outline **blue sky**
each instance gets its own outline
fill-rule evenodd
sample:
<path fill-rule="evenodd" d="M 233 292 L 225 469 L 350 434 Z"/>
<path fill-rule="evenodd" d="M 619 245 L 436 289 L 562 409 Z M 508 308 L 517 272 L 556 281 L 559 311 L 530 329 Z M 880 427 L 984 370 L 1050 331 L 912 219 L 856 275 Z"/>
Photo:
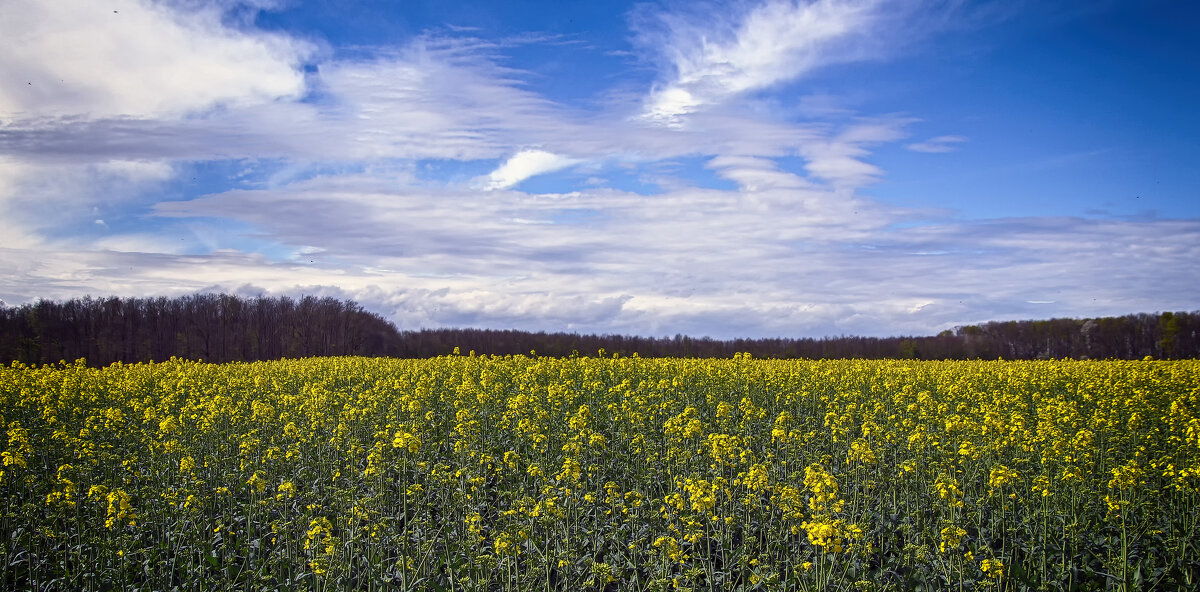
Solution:
<path fill-rule="evenodd" d="M 771 0 L 728 2 L 492 2 L 8 0 L 0 20 L 0 296 L 6 304 L 89 295 L 173 296 L 203 291 L 352 298 L 406 329 L 464 326 L 552 331 L 733 337 L 927 334 L 989 320 L 1098 316 L 1200 308 L 1200 114 L 1200 9 L 1181 1 L 1060 1 Z"/>

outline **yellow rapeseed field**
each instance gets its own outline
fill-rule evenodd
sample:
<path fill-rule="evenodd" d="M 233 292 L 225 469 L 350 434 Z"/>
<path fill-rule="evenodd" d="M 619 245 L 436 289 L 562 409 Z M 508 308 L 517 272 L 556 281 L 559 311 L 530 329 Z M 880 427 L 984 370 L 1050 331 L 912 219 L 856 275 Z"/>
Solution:
<path fill-rule="evenodd" d="M 983 590 L 1196 589 L 1200 584 L 1200 362 L 947 362 L 718 360 L 456 355 L 426 360 L 324 358 L 216 365 L 185 361 L 89 368 L 84 363 L 0 368 L 0 505 L 0 589 L 11 590 Z"/>

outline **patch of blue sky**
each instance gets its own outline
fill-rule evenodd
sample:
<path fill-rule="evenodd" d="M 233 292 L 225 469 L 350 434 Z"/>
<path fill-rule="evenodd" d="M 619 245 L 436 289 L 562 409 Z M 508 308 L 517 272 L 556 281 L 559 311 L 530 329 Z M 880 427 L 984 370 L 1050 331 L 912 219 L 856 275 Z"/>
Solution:
<path fill-rule="evenodd" d="M 850 98 L 845 101 L 862 112 L 898 112 L 919 119 L 909 126 L 910 140 L 877 148 L 867 160 L 886 171 L 883 180 L 866 192 L 893 204 L 954 208 L 970 218 L 1035 215 L 1157 216 L 1171 218 L 1200 216 L 1200 200 L 1194 199 L 1200 171 L 1189 162 L 1200 148 L 1200 114 L 1188 106 L 1200 102 L 1200 62 L 1184 58 L 1176 49 L 1187 46 L 1184 19 L 1170 16 L 1161 2 L 1149 6 L 1119 5 L 1063 27 L 1045 27 L 1035 19 L 1024 26 L 986 30 L 975 41 L 949 34 L 940 44 L 961 44 L 957 51 L 937 52 L 935 46 L 921 53 L 920 60 L 902 59 L 886 64 L 866 63 L 824 72 L 807 82 Z M 904 145 L 948 134 L 967 138 L 950 154 L 909 153 Z M 868 76 L 872 81 L 869 94 L 848 91 Z"/>
<path fill-rule="evenodd" d="M 668 161 L 662 161 L 649 166 L 651 175 L 666 175 L 677 178 L 684 185 L 697 188 L 730 191 L 738 189 L 738 184 L 733 181 L 721 176 L 708 165 L 712 158 L 708 156 L 674 158 Z"/>
<path fill-rule="evenodd" d="M 357 50 L 365 46 L 398 46 L 423 34 L 452 33 L 500 41 L 552 36 L 575 36 L 587 38 L 594 44 L 606 44 L 626 39 L 625 12 L 605 3 L 558 2 L 546 0 L 512 0 L 502 3 L 479 0 L 460 0 L 452 3 L 433 0 L 397 2 L 390 0 L 307 0 L 301 3 L 286 3 L 275 9 L 255 13 L 254 25 L 260 28 L 326 41 L 333 49 Z"/>
<path fill-rule="evenodd" d="M 235 189 L 261 188 L 268 184 L 272 176 L 292 165 L 284 159 L 223 159 L 180 163 L 176 165 L 176 175 L 156 192 L 156 198 L 160 201 L 185 200 Z"/>
<path fill-rule="evenodd" d="M 563 193 L 582 190 L 588 188 L 588 180 L 593 176 L 576 169 L 569 168 L 563 170 L 540 174 L 526 179 L 517 184 L 514 189 L 528 193 L 538 194 Z"/>
<path fill-rule="evenodd" d="M 431 184 L 440 186 L 457 185 L 465 185 L 478 178 L 484 177 L 499 167 L 503 160 L 499 159 L 458 160 L 452 159 L 422 159 L 416 161 L 413 169 L 413 173 L 419 183 Z"/>
<path fill-rule="evenodd" d="M 615 190 L 644 195 L 657 195 L 663 193 L 663 188 L 649 179 L 635 167 L 610 166 L 600 171 L 590 175 L 583 181 L 585 185 L 591 187 L 607 187 Z"/>
<path fill-rule="evenodd" d="M 981 146 L 982 140 L 965 142 L 956 152 L 931 154 L 907 150 L 902 146 L 887 146 L 874 153 L 869 161 L 886 171 L 879 182 L 865 189 L 863 193 L 893 205 L 918 208 L 947 208 L 962 217 L 975 219 L 1017 216 L 1082 216 L 1123 217 L 1153 215 L 1160 217 L 1195 217 L 1200 215 L 1200 203 L 1185 198 L 1189 190 L 1183 180 L 1188 173 L 1170 172 L 1157 179 L 1154 171 L 1125 150 L 1084 150 L 1054 153 L 1029 149 L 1017 154 L 998 155 L 996 147 Z"/>
<path fill-rule="evenodd" d="M 500 64 L 521 70 L 521 87 L 561 104 L 584 110 L 598 110 L 603 107 L 608 92 L 630 79 L 626 57 L 612 54 L 618 49 L 606 49 L 584 36 L 563 36 L 538 40 L 505 50 L 505 57 Z"/>
<path fill-rule="evenodd" d="M 395 44 L 412 38 L 428 27 L 433 15 L 426 10 L 437 6 L 411 2 L 395 2 L 383 0 L 307 0 L 302 3 L 287 3 L 275 10 L 260 11 L 255 14 L 254 25 L 262 29 L 327 42 L 330 48 L 336 51 L 340 48 L 354 48 Z"/>
<path fill-rule="evenodd" d="M 398 2 L 379 0 L 312 0 L 258 12 L 253 23 L 258 27 L 314 40 L 334 59 L 367 60 L 377 57 L 380 50 L 401 48 L 423 36 L 469 42 L 473 40 L 497 46 L 493 53 L 501 65 L 522 71 L 523 86 L 551 100 L 580 107 L 601 98 L 617 78 L 628 78 L 630 47 L 625 12 L 605 3 L 569 3 L 523 0 L 498 4 L 490 2 Z M 305 101 L 320 103 L 323 97 L 319 88 L 311 86 Z"/>

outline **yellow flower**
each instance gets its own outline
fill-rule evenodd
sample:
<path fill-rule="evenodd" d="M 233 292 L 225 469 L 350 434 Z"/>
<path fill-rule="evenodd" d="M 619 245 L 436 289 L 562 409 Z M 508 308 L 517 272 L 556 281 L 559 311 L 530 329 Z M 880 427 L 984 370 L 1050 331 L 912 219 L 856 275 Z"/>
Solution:
<path fill-rule="evenodd" d="M 133 511 L 132 505 L 132 501 L 128 494 L 123 491 L 124 490 L 113 490 L 107 494 L 108 505 L 105 526 L 110 529 L 123 522 L 132 526 L 136 524 L 136 516 Z"/>
<path fill-rule="evenodd" d="M 662 552 L 669 559 L 676 562 L 681 562 L 687 559 L 687 555 L 683 553 L 677 540 L 673 537 L 662 536 L 656 539 L 652 546 Z"/>
<path fill-rule="evenodd" d="M 745 476 L 743 483 L 749 491 L 760 491 L 768 488 L 769 484 L 769 464 L 757 463 L 750 467 Z"/>
<path fill-rule="evenodd" d="M 838 481 L 819 463 L 813 463 L 805 469 L 804 485 L 812 492 L 809 502 L 809 507 L 814 513 L 841 512 L 844 504 L 843 500 L 838 499 Z"/>
<path fill-rule="evenodd" d="M 560 481 L 569 481 L 573 483 L 578 483 L 581 477 L 581 467 L 578 461 L 568 456 L 564 461 L 561 470 L 554 478 Z"/>
<path fill-rule="evenodd" d="M 481 542 L 485 539 L 482 534 L 482 518 L 479 512 L 474 512 L 474 513 L 467 515 L 464 520 L 468 530 L 475 542 Z"/>
<path fill-rule="evenodd" d="M 295 486 L 292 481 L 285 481 L 279 485 L 277 490 L 278 494 L 283 495 L 289 497 L 295 494 Z"/>
<path fill-rule="evenodd" d="M 1144 472 L 1137 459 L 1133 459 L 1123 465 L 1116 467 L 1111 470 L 1112 477 L 1108 483 L 1108 487 L 1121 490 L 1128 490 L 1132 489 L 1138 485 L 1144 484 Z"/>
<path fill-rule="evenodd" d="M 963 492 L 959 487 L 956 479 L 948 474 L 942 473 L 936 478 L 935 483 L 940 498 L 946 502 L 949 507 L 956 508 L 960 508 L 964 505 L 962 499 Z"/>
<path fill-rule="evenodd" d="M 266 481 L 260 477 L 256 471 L 252 476 L 247 482 L 256 492 L 261 492 L 265 490 L 266 486 Z"/>
<path fill-rule="evenodd" d="M 505 556 L 510 555 L 515 556 L 521 554 L 521 550 L 514 537 L 507 532 L 501 532 L 499 536 L 495 539 L 493 544 L 494 550 L 496 556 Z"/>
<path fill-rule="evenodd" d="M 874 464 L 877 460 L 876 455 L 867 441 L 861 438 L 852 442 L 847 457 L 847 463 Z"/>
<path fill-rule="evenodd" d="M 941 552 L 946 553 L 958 548 L 961 544 L 961 540 L 967 533 L 965 530 L 957 526 L 949 526 L 941 529 L 941 542 L 939 546 Z"/>
<path fill-rule="evenodd" d="M 412 454 L 416 454 L 419 450 L 422 442 L 418 436 L 409 432 L 403 431 L 398 431 L 395 436 L 391 445 L 395 448 L 400 448 L 405 449 Z"/>
<path fill-rule="evenodd" d="M 991 488 L 996 489 L 1001 489 L 1007 485 L 1019 479 L 1019 474 L 1014 470 L 1003 465 L 999 465 L 991 469 L 988 483 Z"/>

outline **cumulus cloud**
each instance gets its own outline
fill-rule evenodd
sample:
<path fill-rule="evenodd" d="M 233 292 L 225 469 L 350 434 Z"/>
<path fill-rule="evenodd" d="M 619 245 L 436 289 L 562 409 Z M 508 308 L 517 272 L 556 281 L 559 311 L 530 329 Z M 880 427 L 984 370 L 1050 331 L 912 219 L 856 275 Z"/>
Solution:
<path fill-rule="evenodd" d="M 942 135 L 919 142 L 908 144 L 906 148 L 913 151 L 927 153 L 946 153 L 956 151 L 961 143 L 966 142 L 967 138 L 963 136 L 951 135 Z"/>
<path fill-rule="evenodd" d="M 485 190 L 508 189 L 531 177 L 563 169 L 578 163 L 577 160 L 542 150 L 532 149 L 527 149 L 518 152 L 482 180 L 480 184 Z"/>
<path fill-rule="evenodd" d="M 117 0 L 101 4 L 87 0 L 19 1 L 6 4 L 4 18 L 0 20 L 0 36 L 6 40 L 6 49 L 0 56 L 0 118 L 24 118 L 48 116 L 126 117 L 156 117 L 202 111 L 219 105 L 238 106 L 298 98 L 305 92 L 304 76 L 299 67 L 312 50 L 311 46 L 294 38 L 257 31 L 233 30 L 223 24 L 219 4 L 201 5 L 191 11 L 162 3 L 134 0 Z"/>

